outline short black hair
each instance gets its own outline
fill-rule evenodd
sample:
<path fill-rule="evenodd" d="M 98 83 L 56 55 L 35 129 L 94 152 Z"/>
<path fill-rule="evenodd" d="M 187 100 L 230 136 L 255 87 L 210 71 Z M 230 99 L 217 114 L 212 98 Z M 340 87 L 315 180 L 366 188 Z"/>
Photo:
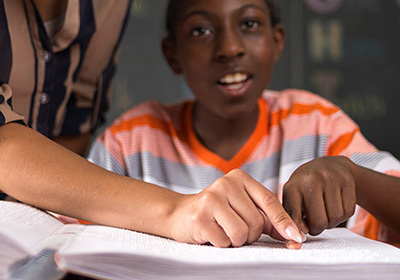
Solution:
<path fill-rule="evenodd" d="M 171 37 L 171 38 L 175 37 L 175 22 L 177 10 L 181 0 L 169 0 L 168 3 L 166 14 L 166 25 L 167 37 Z M 269 8 L 270 12 L 271 26 L 275 26 L 281 23 L 281 19 L 280 10 L 279 6 L 276 4 L 274 0 L 265 0 L 265 1 Z M 186 1 L 188 0 L 184 0 L 182 1 Z"/>

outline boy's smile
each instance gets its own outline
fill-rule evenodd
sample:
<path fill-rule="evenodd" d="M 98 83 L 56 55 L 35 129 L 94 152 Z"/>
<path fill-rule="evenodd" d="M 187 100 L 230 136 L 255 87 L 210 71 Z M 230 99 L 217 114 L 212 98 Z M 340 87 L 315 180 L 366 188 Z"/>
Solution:
<path fill-rule="evenodd" d="M 175 38 L 170 39 L 168 44 L 164 40 L 164 51 L 167 59 L 175 73 L 183 73 L 189 86 L 196 97 L 196 112 L 203 112 L 230 120 L 244 117 L 257 110 L 257 102 L 269 82 L 272 75 L 274 65 L 278 60 L 283 47 L 284 37 L 284 31 L 280 25 L 272 27 L 269 8 L 264 0 L 186 0 L 180 2 L 175 23 Z"/>
<path fill-rule="evenodd" d="M 250 81 L 251 77 L 249 74 L 242 72 L 235 72 L 237 73 L 232 73 L 224 75 L 222 78 L 217 81 L 217 82 L 219 86 L 227 95 L 236 96 L 244 95 L 249 86 L 251 82 Z"/>

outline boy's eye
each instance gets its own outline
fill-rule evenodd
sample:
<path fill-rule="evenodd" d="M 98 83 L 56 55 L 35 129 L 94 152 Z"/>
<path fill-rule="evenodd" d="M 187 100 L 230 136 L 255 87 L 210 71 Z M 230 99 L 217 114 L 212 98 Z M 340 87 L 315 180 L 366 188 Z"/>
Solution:
<path fill-rule="evenodd" d="M 257 28 L 259 26 L 259 22 L 254 20 L 247 20 L 241 24 L 242 29 L 246 29 Z"/>
<path fill-rule="evenodd" d="M 206 35 L 210 34 L 210 29 L 209 29 L 205 27 L 200 27 L 193 29 L 191 33 L 192 36 L 197 37 Z"/>

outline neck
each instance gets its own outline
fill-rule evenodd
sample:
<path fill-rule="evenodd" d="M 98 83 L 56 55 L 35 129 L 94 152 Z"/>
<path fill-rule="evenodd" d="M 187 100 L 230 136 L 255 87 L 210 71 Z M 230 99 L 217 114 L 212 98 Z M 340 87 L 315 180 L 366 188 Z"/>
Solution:
<path fill-rule="evenodd" d="M 66 11 L 68 0 L 33 0 L 39 13 L 41 17 L 43 22 L 61 17 Z"/>
<path fill-rule="evenodd" d="M 197 136 L 204 146 L 214 153 L 226 160 L 232 159 L 239 151 L 251 136 L 257 124 L 259 113 L 258 105 L 252 110 L 247 113 L 242 115 L 238 118 L 230 119 L 225 118 L 203 109 L 195 102 L 193 114 L 193 128 Z"/>

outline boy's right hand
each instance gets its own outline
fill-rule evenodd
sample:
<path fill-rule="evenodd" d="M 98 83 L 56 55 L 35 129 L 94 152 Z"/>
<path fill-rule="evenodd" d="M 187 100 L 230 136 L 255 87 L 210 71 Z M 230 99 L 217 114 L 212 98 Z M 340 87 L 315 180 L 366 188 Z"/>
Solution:
<path fill-rule="evenodd" d="M 303 229 L 305 223 L 310 235 L 318 235 L 326 229 L 334 228 L 341 223 L 349 219 L 354 213 L 357 201 L 356 196 L 356 189 L 355 178 L 353 174 L 358 167 L 349 159 L 343 156 L 328 156 L 315 159 L 304 164 L 295 170 L 283 188 L 283 204 L 286 210 L 299 227 Z"/>
<path fill-rule="evenodd" d="M 174 239 L 183 242 L 199 244 L 210 243 L 217 247 L 241 246 L 245 243 L 251 243 L 257 240 L 263 232 L 275 238 L 289 241 L 287 247 L 292 248 L 300 248 L 303 239 L 295 224 L 285 211 L 276 195 L 271 192 L 244 172 L 238 169 L 232 171 L 219 179 L 198 194 L 192 195 L 185 195 L 176 208 L 173 214 L 170 236 Z"/>

